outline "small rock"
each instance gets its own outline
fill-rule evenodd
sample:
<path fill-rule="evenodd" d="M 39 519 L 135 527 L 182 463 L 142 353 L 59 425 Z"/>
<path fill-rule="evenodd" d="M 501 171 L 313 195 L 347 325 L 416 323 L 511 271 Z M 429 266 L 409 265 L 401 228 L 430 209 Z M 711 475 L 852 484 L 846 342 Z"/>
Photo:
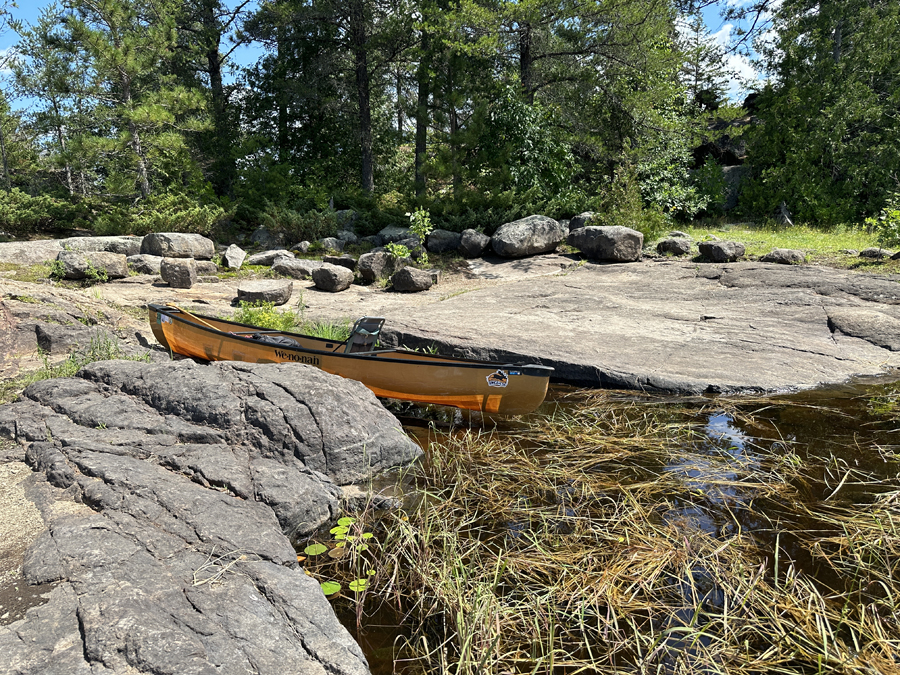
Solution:
<path fill-rule="evenodd" d="M 348 244 L 352 245 L 358 243 L 358 238 L 356 234 L 348 230 L 344 230 L 337 233 L 336 238 L 341 240 Z"/>
<path fill-rule="evenodd" d="M 643 234 L 633 229 L 621 226 L 586 226 L 570 233 L 566 240 L 569 245 L 579 249 L 587 258 L 616 262 L 631 262 L 638 261 L 642 258 Z"/>
<path fill-rule="evenodd" d="M 90 252 L 74 251 L 60 251 L 57 256 L 57 260 L 63 264 L 63 278 L 73 280 L 85 279 L 94 277 L 99 273 L 105 274 L 108 279 L 123 278 L 128 275 L 127 264 L 127 257 L 123 254 L 94 251 Z"/>
<path fill-rule="evenodd" d="M 152 233 L 145 236 L 142 242 L 140 251 L 141 253 L 171 258 L 192 258 L 200 260 L 210 260 L 215 253 L 215 245 L 211 240 L 201 235 L 192 233 Z"/>
<path fill-rule="evenodd" d="M 594 217 L 594 212 L 584 212 L 575 216 L 568 221 L 568 232 L 578 229 L 589 226 Z"/>
<path fill-rule="evenodd" d="M 225 251 L 222 257 L 226 269 L 237 270 L 241 268 L 247 256 L 247 252 L 235 244 L 231 244 Z"/>
<path fill-rule="evenodd" d="M 661 255 L 673 255 L 678 256 L 690 254 L 691 245 L 689 240 L 682 238 L 669 238 L 661 241 L 656 245 L 657 252 Z"/>
<path fill-rule="evenodd" d="M 426 247 L 429 252 L 436 253 L 442 253 L 455 250 L 459 247 L 461 237 L 460 233 L 453 232 L 441 229 L 435 229 L 426 237 Z"/>
<path fill-rule="evenodd" d="M 310 279 L 313 271 L 321 266 L 322 262 L 315 260 L 288 258 L 278 258 L 272 266 L 272 271 L 278 274 L 292 277 L 298 279 Z"/>
<path fill-rule="evenodd" d="M 160 275 L 160 267 L 163 257 L 144 254 L 139 254 L 126 257 L 126 261 L 129 268 L 140 274 L 147 274 Z"/>
<path fill-rule="evenodd" d="M 191 288 L 197 281 L 198 276 L 196 260 L 190 258 L 163 258 L 161 262 L 160 273 L 162 280 L 171 287 L 187 289 Z"/>
<path fill-rule="evenodd" d="M 473 229 L 466 229 L 461 234 L 458 250 L 465 258 L 475 258 L 481 256 L 491 241 L 490 237 Z"/>
<path fill-rule="evenodd" d="M 254 265 L 269 266 L 273 265 L 276 260 L 280 258 L 294 258 L 293 252 L 283 249 L 273 249 L 254 254 L 247 257 L 245 261 L 247 265 Z"/>
<path fill-rule="evenodd" d="M 686 239 L 690 240 L 691 238 L 686 232 L 680 231 L 675 230 L 668 233 L 668 237 L 673 238 Z"/>
<path fill-rule="evenodd" d="M 730 241 L 706 241 L 699 244 L 700 254 L 709 260 L 716 263 L 733 262 L 745 255 L 745 248 L 742 243 Z"/>
<path fill-rule="evenodd" d="M 433 285 L 433 279 L 430 271 L 417 269 L 412 267 L 405 267 L 391 276 L 391 280 L 394 290 L 402 292 L 418 292 L 427 290 Z"/>
<path fill-rule="evenodd" d="M 857 256 L 859 255 L 859 251 L 855 249 L 841 249 L 839 252 L 846 255 Z"/>
<path fill-rule="evenodd" d="M 317 240 L 318 242 L 325 250 L 338 251 L 343 251 L 344 246 L 345 242 L 335 237 L 328 237 Z"/>
<path fill-rule="evenodd" d="M 294 252 L 298 252 L 303 254 L 307 253 L 311 244 L 309 241 L 304 240 L 294 245 L 290 250 Z"/>
<path fill-rule="evenodd" d="M 339 292 L 348 289 L 354 280 L 354 273 L 345 267 L 339 265 L 325 264 L 313 271 L 312 278 L 315 285 L 319 289 L 331 292 Z"/>
<path fill-rule="evenodd" d="M 794 249 L 787 249 L 777 248 L 772 251 L 761 258 L 761 262 L 781 264 L 798 264 L 805 262 L 805 255 L 803 251 Z"/>
<path fill-rule="evenodd" d="M 869 247 L 859 252 L 859 257 L 862 257 L 872 259 L 880 259 L 889 258 L 893 256 L 895 252 L 876 247 Z"/>
<path fill-rule="evenodd" d="M 352 271 L 355 271 L 357 267 L 357 260 L 351 255 L 346 254 L 339 256 L 327 255 L 322 258 L 324 263 L 343 266 Z"/>
<path fill-rule="evenodd" d="M 293 282 L 285 280 L 254 280 L 241 283 L 237 290 L 237 300 L 251 303 L 258 302 L 270 302 L 277 306 L 285 304 L 289 301 L 293 291 Z"/>

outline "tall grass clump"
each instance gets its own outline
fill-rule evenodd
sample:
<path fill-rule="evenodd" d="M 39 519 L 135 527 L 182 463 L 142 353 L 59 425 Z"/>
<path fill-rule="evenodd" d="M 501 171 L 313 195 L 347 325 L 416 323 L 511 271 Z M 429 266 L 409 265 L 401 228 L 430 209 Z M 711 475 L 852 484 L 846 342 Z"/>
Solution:
<path fill-rule="evenodd" d="M 109 360 L 128 360 L 149 362 L 150 352 L 140 355 L 129 355 L 124 352 L 117 340 L 105 334 L 92 337 L 86 348 L 72 352 L 63 360 L 55 363 L 51 362 L 48 355 L 41 354 L 43 365 L 37 370 L 6 381 L 0 384 L 0 403 L 7 403 L 12 401 L 24 388 L 33 383 L 41 380 L 74 376 L 81 368 L 93 362 Z"/>
<path fill-rule="evenodd" d="M 241 301 L 238 310 L 230 317 L 222 317 L 244 324 L 269 330 L 289 332 L 295 332 L 338 342 L 348 339 L 352 327 L 349 319 L 329 320 L 315 320 L 307 319 L 303 312 L 289 308 L 281 310 L 276 309 L 274 303 L 261 301 L 249 302 Z"/>
<path fill-rule="evenodd" d="M 402 615 L 409 629 L 396 654 L 398 672 L 463 673 L 884 673 L 900 671 L 900 607 L 897 588 L 900 572 L 900 480 L 886 481 L 833 455 L 804 459 L 785 441 L 755 445 L 713 440 L 700 422 L 709 412 L 619 403 L 597 393 L 554 413 L 525 420 L 517 431 L 466 431 L 440 435 L 427 444 L 426 460 L 410 472 L 417 497 L 411 506 L 381 520 L 381 552 L 371 591 Z M 864 507 L 844 491 L 860 494 L 872 494 Z"/>

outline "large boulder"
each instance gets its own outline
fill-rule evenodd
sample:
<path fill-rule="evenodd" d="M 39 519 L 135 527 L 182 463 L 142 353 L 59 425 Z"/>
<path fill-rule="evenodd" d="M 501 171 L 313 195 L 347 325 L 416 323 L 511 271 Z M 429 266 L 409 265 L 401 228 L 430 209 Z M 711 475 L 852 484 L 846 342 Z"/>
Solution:
<path fill-rule="evenodd" d="M 688 255 L 691 250 L 691 243 L 689 239 L 673 237 L 659 241 L 656 247 L 657 253 L 661 255 L 672 255 L 677 256 Z"/>
<path fill-rule="evenodd" d="M 63 249 L 96 252 L 96 251 L 116 253 L 128 256 L 140 254 L 143 237 L 125 235 L 121 236 L 72 237 L 60 240 Z"/>
<path fill-rule="evenodd" d="M 327 251 L 343 251 L 346 242 L 336 237 L 327 237 L 318 240 L 318 244 Z"/>
<path fill-rule="evenodd" d="M 473 229 L 466 229 L 461 233 L 458 248 L 459 252 L 466 258 L 475 258 L 481 256 L 491 242 L 490 237 Z"/>
<path fill-rule="evenodd" d="M 335 235 L 337 239 L 339 239 L 350 245 L 357 244 L 359 239 L 355 233 L 351 231 L 347 230 L 342 230 Z"/>
<path fill-rule="evenodd" d="M 357 267 L 357 260 L 351 254 L 344 254 L 339 256 L 331 255 L 327 255 L 323 256 L 323 263 L 328 264 L 337 265 L 345 267 L 351 271 L 355 271 Z"/>
<path fill-rule="evenodd" d="M 73 378 L 43 381 L 27 389 L 19 402 L 0 408 L 0 434 L 25 446 L 25 457 L 36 472 L 30 497 L 37 502 L 47 528 L 25 554 L 24 574 L 29 583 L 56 583 L 46 604 L 30 609 L 23 620 L 0 627 L 0 673 L 30 673 L 321 673 L 367 675 L 369 670 L 358 646 L 336 618 L 317 582 L 299 570 L 293 545 L 338 514 L 341 484 L 369 480 L 374 472 L 411 461 L 421 452 L 402 432 L 398 422 L 363 385 L 301 364 L 196 363 L 185 360 L 160 364 L 114 361 L 90 364 Z"/>
<path fill-rule="evenodd" d="M 435 229 L 426 237 L 426 247 L 429 252 L 436 253 L 442 253 L 459 249 L 462 234 L 441 229 Z"/>
<path fill-rule="evenodd" d="M 250 239 L 251 243 L 264 249 L 277 249 L 283 246 L 283 239 L 280 234 L 272 232 L 264 226 L 259 226 L 251 235 Z"/>
<path fill-rule="evenodd" d="M 280 275 L 292 277 L 298 279 L 310 279 L 313 271 L 321 266 L 322 262 L 316 260 L 312 260 L 291 258 L 279 258 L 273 264 L 271 268 L 273 272 Z"/>
<path fill-rule="evenodd" d="M 414 236 L 410 229 L 406 227 L 392 226 L 387 226 L 378 232 L 377 235 L 382 243 L 378 245 L 383 245 L 389 243 L 396 243 Z"/>
<path fill-rule="evenodd" d="M 285 304 L 289 301 L 293 291 L 293 282 L 284 280 L 253 280 L 242 282 L 237 288 L 237 300 L 250 303 L 265 302 L 270 302 L 277 306 Z"/>
<path fill-rule="evenodd" d="M 777 248 L 759 259 L 763 262 L 781 264 L 799 264 L 805 261 L 805 254 L 802 250 Z"/>
<path fill-rule="evenodd" d="M 170 286 L 174 288 L 189 289 L 197 282 L 198 278 L 197 261 L 191 258 L 163 258 L 161 262 L 160 273 L 162 280 Z"/>
<path fill-rule="evenodd" d="M 388 276 L 397 268 L 397 261 L 396 257 L 385 251 L 373 251 L 360 256 L 357 262 L 357 270 L 361 278 L 365 281 L 371 283 Z"/>
<path fill-rule="evenodd" d="M 712 262 L 719 263 L 730 262 L 734 262 L 745 255 L 745 248 L 742 243 L 731 241 L 706 241 L 699 243 L 699 250 L 701 255 Z"/>
<path fill-rule="evenodd" d="M 59 252 L 56 260 L 62 264 L 63 272 L 63 278 L 72 280 L 91 279 L 99 281 L 108 279 L 123 278 L 128 275 L 127 262 L 126 256 L 122 254 L 94 251 L 89 252 L 64 250 Z"/>
<path fill-rule="evenodd" d="M 571 218 L 568 222 L 568 229 L 571 231 L 585 227 L 590 225 L 594 217 L 594 212 L 584 212 Z"/>
<path fill-rule="evenodd" d="M 130 269 L 139 274 L 146 274 L 159 275 L 163 257 L 144 254 L 138 254 L 127 257 L 127 264 Z"/>
<path fill-rule="evenodd" d="M 566 238 L 567 231 L 557 220 L 541 215 L 533 215 L 502 225 L 491 238 L 491 246 L 498 255 L 512 258 L 551 252 Z"/>
<path fill-rule="evenodd" d="M 395 291 L 404 292 L 418 292 L 428 290 L 433 285 L 433 278 L 431 272 L 410 267 L 405 267 L 391 276 L 391 282 Z"/>
<path fill-rule="evenodd" d="M 235 244 L 231 244 L 225 251 L 222 257 L 225 269 L 236 270 L 241 268 L 248 254 L 241 248 Z"/>
<path fill-rule="evenodd" d="M 312 279 L 316 287 L 322 290 L 333 292 L 339 292 L 348 289 L 353 282 L 354 276 L 352 271 L 343 266 L 324 263 L 323 265 L 312 272 Z"/>
<path fill-rule="evenodd" d="M 273 249 L 250 255 L 244 261 L 247 265 L 270 266 L 274 264 L 277 260 L 284 258 L 291 259 L 295 257 L 293 253 L 285 249 Z"/>
<path fill-rule="evenodd" d="M 192 233 L 152 233 L 145 236 L 141 245 L 140 253 L 172 258 L 192 258 L 206 260 L 210 260 L 215 253 L 215 246 L 213 241 L 201 235 Z"/>
<path fill-rule="evenodd" d="M 894 254 L 894 252 L 889 250 L 877 247 L 871 247 L 861 250 L 858 257 L 880 260 L 880 259 L 891 258 Z"/>
<path fill-rule="evenodd" d="M 632 262 L 641 260 L 643 243 L 643 234 L 633 229 L 621 226 L 588 226 L 572 231 L 567 238 L 567 244 L 581 250 L 584 255 L 591 259 L 602 261 L 619 262 Z"/>

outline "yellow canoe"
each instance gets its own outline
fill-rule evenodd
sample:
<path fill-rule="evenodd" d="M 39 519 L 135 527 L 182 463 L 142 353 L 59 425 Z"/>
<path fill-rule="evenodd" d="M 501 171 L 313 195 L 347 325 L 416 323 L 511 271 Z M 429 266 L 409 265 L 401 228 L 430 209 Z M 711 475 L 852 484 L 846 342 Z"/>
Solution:
<path fill-rule="evenodd" d="M 553 368 L 534 364 L 518 365 L 438 356 L 401 349 L 374 349 L 383 319 L 367 317 L 357 322 L 349 340 L 341 342 L 288 332 L 271 331 L 230 321 L 190 313 L 177 307 L 149 304 L 149 321 L 156 339 L 171 352 L 206 360 L 232 360 L 256 363 L 274 363 L 289 362 L 311 365 L 333 374 L 360 381 L 378 396 L 408 401 L 443 405 L 501 415 L 525 414 L 534 411 L 544 400 Z"/>

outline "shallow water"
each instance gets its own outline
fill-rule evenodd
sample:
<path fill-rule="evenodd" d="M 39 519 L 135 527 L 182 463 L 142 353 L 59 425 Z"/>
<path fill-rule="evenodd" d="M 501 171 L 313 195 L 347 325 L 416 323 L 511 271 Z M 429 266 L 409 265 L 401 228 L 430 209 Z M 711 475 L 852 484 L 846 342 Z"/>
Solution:
<path fill-rule="evenodd" d="M 753 537 L 770 571 L 790 566 L 811 578 L 825 592 L 848 592 L 847 580 L 810 553 L 809 540 L 840 535 L 835 525 L 822 521 L 796 507 L 801 502 L 814 509 L 826 505 L 865 509 L 881 493 L 900 490 L 900 416 L 893 403 L 900 398 L 900 384 L 891 379 L 866 379 L 842 386 L 762 399 L 727 399 L 655 397 L 625 392 L 604 392 L 604 400 L 622 402 L 622 419 L 652 413 L 682 428 L 688 424 L 693 431 L 683 442 L 684 458 L 672 457 L 660 465 L 658 455 L 630 467 L 638 474 L 670 476 L 683 486 L 684 499 L 674 499 L 660 516 L 662 522 L 689 530 L 698 529 L 724 539 L 739 533 Z M 335 602 L 340 616 L 363 646 L 374 673 L 419 672 L 416 667 L 393 664 L 391 645 L 405 633 L 399 615 L 383 607 L 372 616 L 363 615 L 359 626 L 352 602 L 346 597 Z M 785 463 L 785 481 L 799 498 L 794 504 L 760 494 L 755 484 L 742 482 L 766 462 L 769 477 L 773 455 Z M 406 424 L 406 430 L 424 446 L 459 431 L 461 420 L 444 411 L 424 411 L 424 416 L 438 423 L 429 429 L 417 424 Z M 539 414 L 551 415 L 591 400 L 598 392 L 554 387 Z M 511 521 L 495 525 L 506 540 L 516 540 L 529 526 L 527 521 Z M 515 420 L 498 422 L 494 428 L 500 433 L 520 434 L 524 425 Z M 721 592 L 709 587 L 705 602 L 714 606 L 722 602 Z M 562 493 L 557 497 L 564 515 L 573 515 Z M 694 571 L 696 586 L 703 588 L 704 570 Z M 690 595 L 684 580 L 671 580 Z M 693 619 L 689 613 L 681 618 L 686 626 Z M 790 470 L 799 466 L 803 467 L 802 475 Z M 605 464 L 598 462 L 598 470 L 605 470 Z"/>

